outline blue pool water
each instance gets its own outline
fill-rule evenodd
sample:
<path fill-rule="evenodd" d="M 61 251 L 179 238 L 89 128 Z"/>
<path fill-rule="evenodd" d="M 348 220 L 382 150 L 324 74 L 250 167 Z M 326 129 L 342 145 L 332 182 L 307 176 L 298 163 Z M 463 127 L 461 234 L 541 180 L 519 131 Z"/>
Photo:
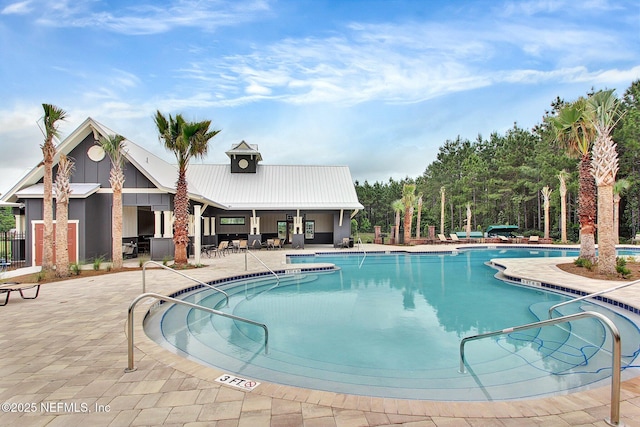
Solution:
<path fill-rule="evenodd" d="M 269 331 L 269 352 L 264 352 L 264 333 L 261 328 L 180 306 L 174 306 L 156 315 L 162 319 L 160 331 L 150 332 L 183 355 L 237 375 L 259 380 L 329 391 L 376 396 L 433 400 L 475 401 L 519 399 L 564 393 L 609 383 L 611 371 L 610 338 L 606 329 L 596 319 L 585 319 L 558 327 L 549 327 L 470 342 L 465 349 L 468 374 L 459 374 L 459 343 L 463 337 L 545 319 L 550 306 L 567 299 L 562 295 L 508 284 L 494 278 L 496 271 L 484 264 L 492 258 L 574 256 L 575 252 L 486 249 L 443 254 L 391 254 L 295 256 L 290 258 L 293 264 L 332 263 L 340 268 L 332 272 L 308 272 L 283 276 L 278 285 L 271 277 L 238 282 L 226 287 L 231 296 L 230 307 L 226 307 L 220 293 L 200 289 L 187 295 L 184 299 L 267 324 Z M 626 376 L 638 375 L 634 365 L 640 341 L 639 328 L 628 318 L 589 303 L 582 302 L 563 307 L 561 315 L 584 310 L 597 310 L 612 318 L 621 331 Z"/>

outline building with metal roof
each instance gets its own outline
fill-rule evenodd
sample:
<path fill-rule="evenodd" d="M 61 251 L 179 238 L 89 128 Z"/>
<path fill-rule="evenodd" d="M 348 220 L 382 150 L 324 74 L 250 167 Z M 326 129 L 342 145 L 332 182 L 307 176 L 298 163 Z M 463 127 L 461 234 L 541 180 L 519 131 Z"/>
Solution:
<path fill-rule="evenodd" d="M 198 254 L 201 245 L 215 245 L 224 240 L 247 240 L 250 246 L 256 247 L 270 239 L 277 239 L 294 247 L 302 247 L 306 244 L 338 244 L 351 235 L 351 218 L 362 206 L 358 201 L 349 168 L 344 166 L 265 165 L 257 145 L 241 141 L 226 152 L 229 164 L 190 164 L 187 170 L 188 191 L 192 218 L 190 229 L 191 253 Z M 60 153 L 64 153 L 75 160 L 75 169 L 71 178 L 71 196 L 69 208 L 70 246 L 75 253 L 69 253 L 71 262 L 99 257 L 111 259 L 111 203 L 112 191 L 109 183 L 110 161 L 97 142 L 100 137 L 117 133 L 91 118 L 87 119 L 58 145 L 54 166 L 54 180 Z M 177 167 L 125 138 L 124 147 L 125 157 L 123 197 L 123 243 L 132 243 L 142 252 L 148 252 L 153 260 L 173 256 L 172 225 L 173 199 L 178 172 Z M 40 164 L 33 168 L 0 199 L 5 204 L 12 204 L 16 218 L 16 229 L 25 234 L 24 257 L 27 265 L 39 265 L 42 251 L 40 235 L 42 227 L 44 166 Z"/>

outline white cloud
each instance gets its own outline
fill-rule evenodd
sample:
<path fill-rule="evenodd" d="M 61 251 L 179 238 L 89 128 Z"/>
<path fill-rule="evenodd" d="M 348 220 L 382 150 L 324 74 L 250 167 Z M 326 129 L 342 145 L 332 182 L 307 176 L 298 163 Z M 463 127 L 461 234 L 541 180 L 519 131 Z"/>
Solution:
<path fill-rule="evenodd" d="M 146 4 L 137 4 L 113 11 L 96 11 L 88 9 L 89 3 L 52 2 L 43 6 L 44 10 L 37 22 L 43 25 L 55 27 L 72 27 L 102 29 L 113 32 L 130 35 L 148 35 L 168 32 L 177 28 L 198 28 L 209 31 L 213 31 L 220 27 L 234 26 L 253 21 L 257 17 L 269 11 L 269 2 L 265 0 L 233 0 L 229 1 L 221 0 L 204 2 L 195 0 L 179 0 L 160 5 L 150 2 Z"/>
<path fill-rule="evenodd" d="M 20 2 L 12 3 L 4 7 L 0 13 L 0 14 L 5 15 L 13 15 L 11 14 L 20 15 L 24 15 L 30 13 L 33 9 L 31 5 L 31 0 L 28 0 Z"/>

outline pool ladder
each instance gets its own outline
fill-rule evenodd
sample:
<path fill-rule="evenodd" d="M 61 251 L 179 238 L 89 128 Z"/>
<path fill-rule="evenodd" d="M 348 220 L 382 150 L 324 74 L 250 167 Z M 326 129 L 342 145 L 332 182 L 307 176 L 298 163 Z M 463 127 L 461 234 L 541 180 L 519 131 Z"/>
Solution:
<path fill-rule="evenodd" d="M 460 364 L 459 373 L 465 373 L 465 356 L 464 347 L 467 342 L 493 336 L 504 335 L 509 334 L 513 332 L 550 326 L 584 318 L 593 317 L 599 320 L 609 329 L 612 335 L 612 372 L 611 395 L 611 410 L 609 418 L 605 418 L 605 422 L 609 425 L 614 426 L 620 426 L 620 398 L 621 376 L 621 341 L 619 330 L 611 320 L 602 314 L 590 311 L 582 312 L 519 326 L 516 326 L 496 331 L 484 333 L 463 338 L 460 343 Z"/>

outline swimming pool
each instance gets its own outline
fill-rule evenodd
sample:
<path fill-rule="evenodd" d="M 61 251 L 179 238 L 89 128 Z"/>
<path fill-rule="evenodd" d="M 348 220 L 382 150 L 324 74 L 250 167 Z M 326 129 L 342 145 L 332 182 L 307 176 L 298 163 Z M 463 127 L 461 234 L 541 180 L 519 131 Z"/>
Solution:
<path fill-rule="evenodd" d="M 263 330 L 254 326 L 174 305 L 156 314 L 163 326 L 155 331 L 149 326 L 158 322 L 152 318 L 144 324 L 149 334 L 182 355 L 243 377 L 321 390 L 363 395 L 430 400 L 476 401 L 520 399 L 552 395 L 608 384 L 611 364 L 607 332 L 595 319 L 576 321 L 567 326 L 543 328 L 470 343 L 465 351 L 470 374 L 458 373 L 459 342 L 465 336 L 545 319 L 550 306 L 567 298 L 562 295 L 508 284 L 494 278 L 496 271 L 483 264 L 491 258 L 550 256 L 573 256 L 574 252 L 486 249 L 440 254 L 363 254 L 292 257 L 290 262 L 301 265 L 320 262 L 336 264 L 340 269 L 329 272 L 308 272 L 283 276 L 277 285 L 270 279 L 259 278 L 227 285 L 231 297 L 230 308 L 225 308 L 221 294 L 204 289 L 184 294 L 184 299 L 267 324 L 269 328 L 269 352 L 265 355 Z M 634 366 L 640 340 L 639 328 L 626 317 L 608 311 L 621 332 L 623 341 L 623 367 Z M 563 307 L 562 315 L 587 309 L 605 312 L 602 308 L 584 302 Z M 626 368 L 623 374 L 628 377 L 638 374 L 636 369 Z"/>

